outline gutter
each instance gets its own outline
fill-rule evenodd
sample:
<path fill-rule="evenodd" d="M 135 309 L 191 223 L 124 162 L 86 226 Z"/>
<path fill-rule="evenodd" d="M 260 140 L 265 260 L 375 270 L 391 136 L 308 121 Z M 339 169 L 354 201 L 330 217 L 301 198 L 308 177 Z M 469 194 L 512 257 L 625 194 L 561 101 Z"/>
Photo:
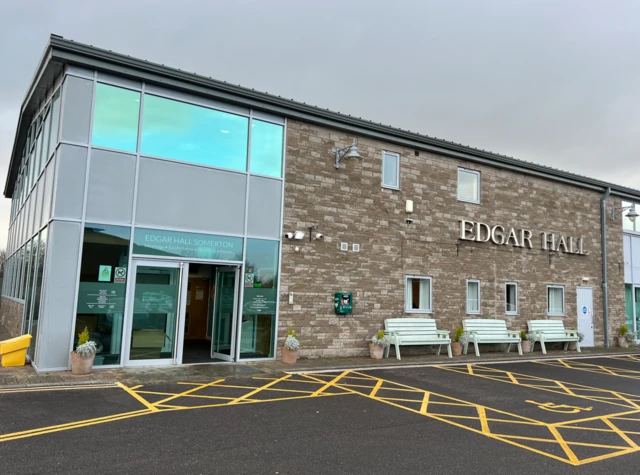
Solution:
<path fill-rule="evenodd" d="M 600 201 L 601 221 L 601 245 L 602 267 L 602 281 L 603 303 L 603 317 L 605 348 L 610 348 L 609 333 L 608 296 L 608 287 L 607 264 L 607 252 L 606 229 L 606 201 L 611 193 L 611 189 L 609 186 Z"/>

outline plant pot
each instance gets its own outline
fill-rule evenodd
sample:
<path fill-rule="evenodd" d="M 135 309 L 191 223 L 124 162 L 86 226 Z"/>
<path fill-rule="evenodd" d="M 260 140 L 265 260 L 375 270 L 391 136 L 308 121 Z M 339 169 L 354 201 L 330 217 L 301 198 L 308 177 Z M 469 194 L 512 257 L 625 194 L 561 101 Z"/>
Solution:
<path fill-rule="evenodd" d="M 528 353 L 530 353 L 531 349 L 531 344 L 533 343 L 529 340 L 522 340 L 521 344 L 522 348 L 523 354 Z"/>
<path fill-rule="evenodd" d="M 384 347 L 385 346 L 372 343 L 369 344 L 370 350 L 370 357 L 373 359 L 382 359 L 383 357 L 384 351 Z"/>
<path fill-rule="evenodd" d="M 622 336 L 619 336 L 617 337 L 618 345 L 620 348 L 628 348 L 629 346 L 629 345 L 626 339 Z"/>
<path fill-rule="evenodd" d="M 286 364 L 295 364 L 298 358 L 298 349 L 294 350 L 289 350 L 285 347 L 283 345 L 282 350 L 282 362 Z"/>
<path fill-rule="evenodd" d="M 78 353 L 74 352 L 71 352 L 71 357 L 72 375 L 83 375 L 90 374 L 91 372 L 95 356 L 95 353 L 92 353 L 89 357 L 84 357 Z"/>
<path fill-rule="evenodd" d="M 463 345 L 459 342 L 452 342 L 451 345 L 452 355 L 455 356 L 461 356 L 463 348 Z"/>
<path fill-rule="evenodd" d="M 577 349 L 577 347 L 576 342 L 569 342 L 567 350 L 570 351 L 576 351 Z"/>

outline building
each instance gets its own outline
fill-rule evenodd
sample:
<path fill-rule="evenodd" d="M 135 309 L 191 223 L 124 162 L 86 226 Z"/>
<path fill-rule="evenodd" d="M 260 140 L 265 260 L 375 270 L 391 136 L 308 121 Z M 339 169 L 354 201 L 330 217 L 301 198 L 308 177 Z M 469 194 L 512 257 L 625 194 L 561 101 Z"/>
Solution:
<path fill-rule="evenodd" d="M 365 355 L 369 338 L 383 326 L 384 318 L 418 314 L 438 319 L 439 328 L 454 330 L 467 315 L 506 319 L 511 329 L 525 329 L 527 319 L 560 318 L 586 335 L 583 345 L 609 345 L 620 324 L 638 327 L 636 304 L 640 291 L 640 237 L 635 236 L 636 223 L 624 216 L 640 198 L 640 191 L 336 113 L 52 36 L 21 108 L 4 194 L 12 200 L 6 277 L 3 283 L 0 322 L 12 335 L 33 334 L 29 355 L 38 370 L 66 370 L 78 333 L 87 328 L 98 345 L 96 367 L 154 365 L 274 359 L 289 326 L 298 332 L 303 357 Z M 351 314 L 337 315 L 334 300 L 337 292 L 340 303 L 352 304 Z"/>

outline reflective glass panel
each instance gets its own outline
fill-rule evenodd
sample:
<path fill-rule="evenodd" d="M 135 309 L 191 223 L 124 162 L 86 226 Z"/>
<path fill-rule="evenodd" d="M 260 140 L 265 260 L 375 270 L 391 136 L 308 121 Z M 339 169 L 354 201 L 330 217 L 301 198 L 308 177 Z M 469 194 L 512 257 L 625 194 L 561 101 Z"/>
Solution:
<path fill-rule="evenodd" d="M 198 164 L 242 171 L 246 171 L 248 132 L 248 118 L 185 103 L 150 95 L 145 95 L 142 133 L 141 154 L 174 159 Z"/>
<path fill-rule="evenodd" d="M 274 351 L 276 310 L 278 303 L 277 285 L 278 269 L 279 243 L 274 241 L 255 239 L 248 239 L 246 246 L 246 258 L 244 270 L 244 290 L 241 326 L 240 349 L 240 359 L 273 357 Z"/>
<path fill-rule="evenodd" d="M 410 312 L 418 310 L 429 311 L 431 310 L 431 281 L 427 278 L 407 278 L 406 287 L 406 310 Z"/>
<path fill-rule="evenodd" d="M 480 309 L 480 295 L 479 282 L 475 281 L 469 281 L 467 284 L 467 313 L 479 313 Z"/>
<path fill-rule="evenodd" d="M 167 359 L 174 358 L 177 318 L 179 310 L 180 269 L 171 267 L 137 266 L 136 277 L 130 353 L 130 360 Z"/>
<path fill-rule="evenodd" d="M 131 152 L 136 152 L 138 132 L 140 101 L 140 93 L 135 91 L 125 89 L 98 83 L 96 87 L 96 93 L 92 141 L 93 145 Z"/>
<path fill-rule="evenodd" d="M 34 285 L 34 294 L 33 315 L 30 322 L 31 327 L 29 332 L 32 336 L 31 344 L 29 353 L 34 361 L 35 359 L 35 355 L 34 353 L 39 320 L 41 294 L 43 282 L 43 274 L 46 255 L 46 250 L 48 230 L 47 227 L 40 232 L 39 244 L 39 248 L 37 252 L 36 273 L 36 277 Z"/>
<path fill-rule="evenodd" d="M 564 289 L 559 287 L 548 287 L 548 314 L 553 315 L 564 315 Z"/>
<path fill-rule="evenodd" d="M 278 177 L 282 177 L 283 126 L 257 120 L 252 120 L 251 151 L 250 171 L 252 173 Z"/>
<path fill-rule="evenodd" d="M 60 95 L 59 90 L 54 96 L 52 103 L 51 110 L 51 128 L 49 138 L 49 153 L 54 151 L 58 142 L 59 121 L 60 111 Z"/>
<path fill-rule="evenodd" d="M 395 188 L 399 188 L 399 183 L 398 179 L 399 175 L 399 155 L 385 152 L 383 156 L 383 186 L 388 187 Z"/>
<path fill-rule="evenodd" d="M 86 326 L 90 335 L 90 339 L 96 343 L 97 349 L 94 365 L 118 364 L 120 360 L 129 251 L 130 227 L 90 224 L 85 227 L 83 246 L 77 311 L 74 335 L 74 347 L 77 343 L 78 335 Z"/>
<path fill-rule="evenodd" d="M 213 235 L 172 231 L 135 228 L 133 253 L 137 255 L 149 255 L 183 257 L 192 257 L 202 259 L 211 259 L 233 261 L 242 261 L 243 238 L 237 237 Z"/>

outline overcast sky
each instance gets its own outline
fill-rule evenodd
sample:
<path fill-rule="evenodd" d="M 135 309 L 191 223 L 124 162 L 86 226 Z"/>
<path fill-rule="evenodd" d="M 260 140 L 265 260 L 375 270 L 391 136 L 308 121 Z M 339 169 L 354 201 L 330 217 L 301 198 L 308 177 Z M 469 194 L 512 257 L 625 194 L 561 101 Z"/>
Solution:
<path fill-rule="evenodd" d="M 50 33 L 104 48 L 406 129 L 637 188 L 640 188 L 640 45 L 640 0 L 413 0 L 199 0 L 0 0 L 0 171 L 3 189 L 21 103 Z M 5 247 L 10 201 L 0 201 L 0 247 Z"/>

